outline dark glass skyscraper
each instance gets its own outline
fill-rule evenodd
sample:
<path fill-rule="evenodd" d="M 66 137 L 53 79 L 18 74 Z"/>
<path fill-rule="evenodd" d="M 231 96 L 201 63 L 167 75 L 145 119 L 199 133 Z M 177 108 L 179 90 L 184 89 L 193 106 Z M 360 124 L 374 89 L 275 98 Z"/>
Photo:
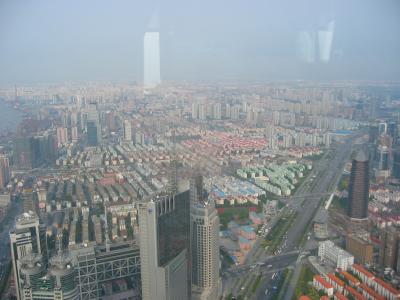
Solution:
<path fill-rule="evenodd" d="M 349 192 L 348 203 L 348 216 L 352 219 L 366 219 L 368 215 L 369 186 L 369 161 L 367 156 L 361 149 L 357 154 L 352 163 L 352 168 L 350 178 Z"/>
<path fill-rule="evenodd" d="M 87 123 L 87 142 L 89 146 L 97 146 L 99 142 L 98 139 L 98 131 L 99 129 L 96 123 L 97 122 L 89 121 Z"/>
<path fill-rule="evenodd" d="M 190 278 L 188 277 L 190 236 L 190 216 L 189 193 L 185 192 L 174 196 L 168 195 L 157 196 L 149 201 L 139 203 L 140 254 L 141 260 L 142 300 L 162 299 L 166 300 L 173 299 L 188 299 L 190 292 Z"/>
<path fill-rule="evenodd" d="M 397 147 L 393 152 L 393 161 L 392 174 L 396 179 L 400 179 L 400 147 Z"/>
<path fill-rule="evenodd" d="M 203 188 L 203 177 L 201 174 L 199 170 L 196 170 L 190 180 L 190 199 L 191 203 L 198 202 L 204 202 L 205 194 L 205 192 Z"/>
<path fill-rule="evenodd" d="M 14 141 L 14 147 L 13 151 L 14 155 L 14 163 L 18 168 L 23 169 L 29 169 L 38 167 L 45 163 L 49 164 L 53 162 L 56 156 L 55 141 L 55 136 L 50 132 L 45 132 L 41 135 L 33 136 L 23 136 L 17 137 Z"/>

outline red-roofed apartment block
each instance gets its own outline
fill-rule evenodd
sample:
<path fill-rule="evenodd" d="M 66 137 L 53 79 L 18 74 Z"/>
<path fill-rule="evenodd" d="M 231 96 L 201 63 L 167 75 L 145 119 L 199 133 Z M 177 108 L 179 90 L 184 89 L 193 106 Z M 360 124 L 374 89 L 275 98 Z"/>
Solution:
<path fill-rule="evenodd" d="M 367 298 L 366 298 L 361 294 L 353 288 L 350 286 L 346 286 L 346 291 L 347 293 L 345 294 L 349 295 L 349 294 L 353 296 L 356 300 L 367 300 Z"/>
<path fill-rule="evenodd" d="M 345 284 L 342 280 L 337 277 L 332 273 L 328 273 L 327 275 L 326 273 L 326 280 L 331 284 L 332 284 L 335 289 L 341 293 L 343 293 L 345 285 Z"/>
<path fill-rule="evenodd" d="M 350 268 L 350 270 L 360 277 L 362 281 L 370 285 L 375 277 L 374 275 L 362 266 L 357 264 L 353 264 Z"/>
<path fill-rule="evenodd" d="M 313 279 L 313 286 L 318 290 L 323 290 L 329 297 L 333 296 L 333 286 L 324 279 L 319 275 L 315 275 Z"/>
<path fill-rule="evenodd" d="M 381 295 L 390 300 L 396 300 L 400 299 L 400 292 L 391 285 L 388 283 L 378 278 L 375 278 L 372 283 L 373 288 Z"/>
<path fill-rule="evenodd" d="M 358 286 L 360 283 L 360 281 L 355 277 L 349 273 L 345 271 L 341 271 L 340 274 L 349 281 L 350 284 L 354 286 Z"/>
<path fill-rule="evenodd" d="M 377 293 L 376 291 L 369 287 L 364 283 L 363 283 L 359 286 L 361 289 L 361 293 L 362 291 L 363 296 L 369 299 L 378 300 L 385 300 L 385 297 L 382 296 Z"/>
<path fill-rule="evenodd" d="M 334 300 L 349 300 L 347 297 L 342 294 L 343 293 L 336 292 L 334 296 Z"/>

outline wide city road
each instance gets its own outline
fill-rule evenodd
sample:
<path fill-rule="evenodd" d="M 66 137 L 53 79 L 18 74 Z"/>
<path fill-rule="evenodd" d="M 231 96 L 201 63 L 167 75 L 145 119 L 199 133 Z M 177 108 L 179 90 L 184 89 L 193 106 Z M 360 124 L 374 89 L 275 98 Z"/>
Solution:
<path fill-rule="evenodd" d="M 315 213 L 321 204 L 321 200 L 326 196 L 320 196 L 334 191 L 342 173 L 345 164 L 351 153 L 351 145 L 354 138 L 349 138 L 342 143 L 337 144 L 315 165 L 312 178 L 308 178 L 307 183 L 303 185 L 301 190 L 299 189 L 295 195 L 298 196 L 304 194 L 316 195 L 315 197 L 311 196 L 301 201 L 294 202 L 289 206 L 298 212 L 296 218 L 287 232 L 285 241 L 281 248 L 281 253 L 285 253 L 298 249 L 299 243 L 312 219 Z M 267 277 L 260 286 L 256 299 L 268 299 L 272 294 L 264 295 L 264 291 L 271 287 L 272 279 Z M 294 291 L 293 283 L 286 292 L 285 299 L 291 298 Z"/>

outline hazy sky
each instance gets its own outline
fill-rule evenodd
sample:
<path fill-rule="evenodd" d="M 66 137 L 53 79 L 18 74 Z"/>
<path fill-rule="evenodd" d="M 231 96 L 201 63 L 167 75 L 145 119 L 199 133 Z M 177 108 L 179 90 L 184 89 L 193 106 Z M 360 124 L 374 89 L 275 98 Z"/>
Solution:
<path fill-rule="evenodd" d="M 163 80 L 234 80 L 355 79 L 400 80 L 400 0 L 394 0 L 208 0 L 166 0 L 160 1 L 140 0 L 0 0 L 0 85 L 71 81 L 104 80 L 143 80 L 143 40 L 144 32 L 158 23 L 161 43 L 161 76 Z M 319 57 L 318 32 L 328 40 L 331 35 L 331 43 L 325 43 L 325 55 L 330 52 L 330 59 L 326 62 Z"/>

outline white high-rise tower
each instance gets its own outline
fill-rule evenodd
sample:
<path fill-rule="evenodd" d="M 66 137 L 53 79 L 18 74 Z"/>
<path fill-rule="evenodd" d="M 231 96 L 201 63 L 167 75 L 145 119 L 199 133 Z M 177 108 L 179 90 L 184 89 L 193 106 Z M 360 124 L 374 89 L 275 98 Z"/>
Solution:
<path fill-rule="evenodd" d="M 160 72 L 160 49 L 159 32 L 153 31 L 149 32 L 146 32 L 144 36 L 144 88 L 151 88 L 155 87 L 161 83 Z"/>

